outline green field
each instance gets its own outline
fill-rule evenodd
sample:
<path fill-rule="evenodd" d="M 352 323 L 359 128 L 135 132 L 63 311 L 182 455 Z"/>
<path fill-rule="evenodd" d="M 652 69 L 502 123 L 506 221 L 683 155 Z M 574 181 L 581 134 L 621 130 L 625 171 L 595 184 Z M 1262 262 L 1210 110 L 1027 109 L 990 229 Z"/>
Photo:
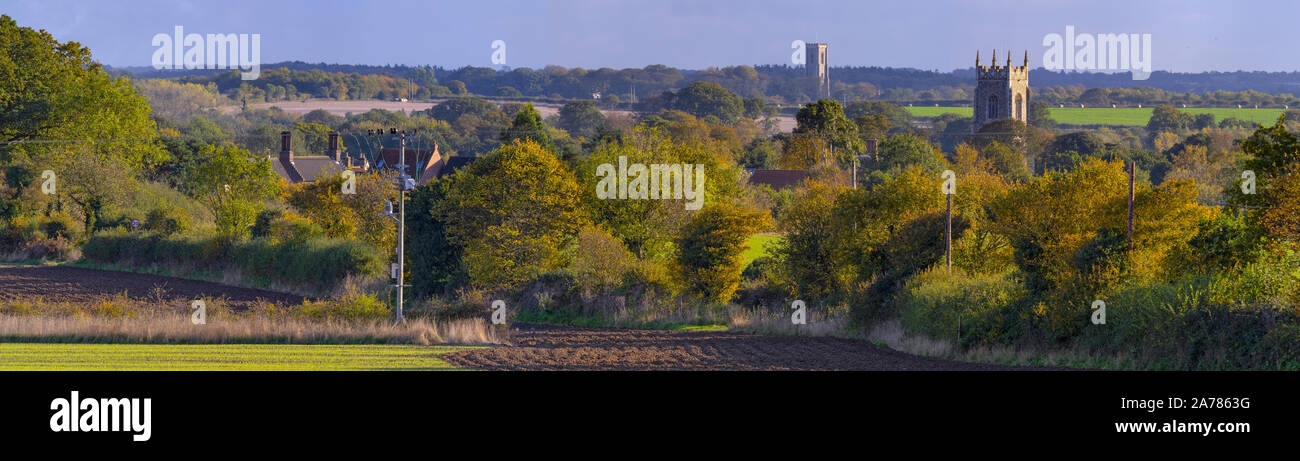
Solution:
<path fill-rule="evenodd" d="M 454 368 L 440 359 L 438 355 L 471 348 L 456 346 L 377 345 L 309 345 L 231 344 L 178 345 L 166 344 L 80 344 L 58 343 L 2 343 L 0 347 L 0 371 L 123 370 L 230 370 L 247 371 L 270 370 L 300 371 L 307 370 L 446 370 Z"/>
<path fill-rule="evenodd" d="M 760 257 L 769 255 L 773 245 L 777 242 L 780 236 L 768 234 L 758 234 L 750 237 L 747 243 L 749 247 L 742 256 L 742 266 L 746 267 L 754 260 Z"/>
<path fill-rule="evenodd" d="M 1049 109 L 1053 119 L 1062 124 L 1084 125 L 1145 126 L 1151 116 L 1152 108 L 1100 108 L 1059 107 Z M 1217 121 L 1232 117 L 1257 123 L 1271 124 L 1285 111 L 1281 109 L 1188 108 L 1179 110 L 1194 114 L 1211 113 Z M 933 117 L 948 113 L 969 117 L 972 113 L 972 107 L 948 107 L 914 106 L 905 108 L 915 117 Z"/>

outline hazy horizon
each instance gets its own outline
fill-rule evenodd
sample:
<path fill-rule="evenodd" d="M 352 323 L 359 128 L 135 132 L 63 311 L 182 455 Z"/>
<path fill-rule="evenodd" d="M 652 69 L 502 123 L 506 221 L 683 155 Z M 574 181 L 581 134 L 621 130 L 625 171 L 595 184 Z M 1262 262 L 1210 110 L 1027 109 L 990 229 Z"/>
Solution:
<path fill-rule="evenodd" d="M 375 65 L 491 66 L 492 41 L 505 40 L 508 67 L 639 68 L 656 63 L 689 70 L 733 65 L 790 64 L 792 40 L 830 42 L 830 66 L 872 66 L 947 71 L 972 67 L 978 49 L 986 64 L 995 48 L 1002 63 L 1008 49 L 1018 65 L 1028 50 L 1031 69 L 1043 66 L 1046 34 L 1062 34 L 1072 24 L 1080 34 L 1151 34 L 1152 70 L 1177 72 L 1300 71 L 1300 51 L 1286 45 L 1290 23 L 1300 12 L 1300 4 L 1275 0 L 1249 2 L 999 1 L 887 2 L 880 3 L 740 1 L 694 2 L 673 0 L 649 2 L 554 1 L 546 2 L 507 1 L 451 2 L 392 1 L 361 5 L 337 0 L 261 3 L 244 0 L 228 2 L 164 2 L 152 0 L 120 5 L 80 0 L 50 1 L 19 0 L 3 10 L 22 26 L 48 30 L 59 41 L 77 41 L 90 48 L 96 60 L 114 67 L 149 66 L 155 47 L 149 42 L 156 33 L 172 34 L 174 26 L 183 26 L 186 33 L 260 33 L 261 61 Z"/>

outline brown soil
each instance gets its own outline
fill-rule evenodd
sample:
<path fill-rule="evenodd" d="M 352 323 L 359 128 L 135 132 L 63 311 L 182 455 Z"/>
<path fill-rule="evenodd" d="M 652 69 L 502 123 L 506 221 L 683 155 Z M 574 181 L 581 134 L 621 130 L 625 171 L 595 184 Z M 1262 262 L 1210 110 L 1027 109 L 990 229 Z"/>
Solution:
<path fill-rule="evenodd" d="M 1005 370 L 1022 368 L 960 362 L 915 356 L 878 346 L 868 341 L 828 337 L 780 336 L 730 332 L 701 332 L 587 328 L 517 324 L 511 330 L 513 345 L 457 352 L 440 356 L 445 360 L 458 367 L 488 370 Z"/>
<path fill-rule="evenodd" d="M 229 307 L 239 309 L 254 304 L 260 300 L 285 304 L 297 304 L 304 300 L 300 296 L 257 289 L 224 285 L 216 283 L 126 272 L 104 271 L 63 266 L 0 266 L 0 299 L 12 299 L 37 297 L 56 302 L 83 302 L 101 299 L 106 296 L 124 293 L 131 298 L 148 300 L 161 299 L 165 301 L 186 301 L 202 298 L 225 298 Z"/>

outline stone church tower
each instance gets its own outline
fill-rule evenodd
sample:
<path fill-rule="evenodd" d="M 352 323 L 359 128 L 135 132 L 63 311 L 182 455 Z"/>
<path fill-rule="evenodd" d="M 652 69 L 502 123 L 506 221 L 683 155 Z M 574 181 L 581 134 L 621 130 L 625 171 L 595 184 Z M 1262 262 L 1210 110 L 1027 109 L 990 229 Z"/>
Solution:
<path fill-rule="evenodd" d="M 1012 118 L 1027 123 L 1027 113 L 1029 101 L 1028 87 L 1028 54 L 1026 50 L 1023 66 L 1012 66 L 1010 54 L 1008 51 L 1006 67 L 997 65 L 996 50 L 989 66 L 981 66 L 978 51 L 976 59 L 977 85 L 975 91 L 973 120 L 971 126 L 972 133 L 978 131 L 984 124 L 1004 118 Z"/>
<path fill-rule="evenodd" d="M 818 98 L 830 98 L 830 82 L 828 60 L 828 49 L 829 45 L 826 43 L 807 43 L 805 46 L 805 75 L 817 78 L 817 94 Z"/>

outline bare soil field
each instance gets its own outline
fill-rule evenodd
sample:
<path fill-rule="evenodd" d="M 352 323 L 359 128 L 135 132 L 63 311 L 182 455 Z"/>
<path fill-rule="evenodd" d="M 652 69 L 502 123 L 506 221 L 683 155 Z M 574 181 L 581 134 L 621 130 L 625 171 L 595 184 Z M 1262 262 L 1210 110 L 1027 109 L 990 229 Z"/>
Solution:
<path fill-rule="evenodd" d="M 440 357 L 454 366 L 482 370 L 838 370 L 930 371 L 951 370 L 1022 370 L 1026 368 L 960 362 L 915 356 L 875 345 L 867 341 L 828 337 L 782 336 L 729 332 L 677 331 L 616 329 L 517 324 L 512 327 L 512 345 L 449 353 Z"/>
<path fill-rule="evenodd" d="M 208 282 L 126 272 L 105 271 L 63 266 L 0 266 L 0 299 L 40 297 L 50 301 L 82 302 L 100 299 L 104 296 L 125 293 L 129 298 L 144 299 L 161 299 L 166 302 L 179 301 L 186 302 L 204 297 L 211 298 L 225 298 L 231 308 L 238 309 L 255 303 L 260 300 L 285 304 L 299 304 L 305 299 L 295 295 L 251 288 L 232 286 Z"/>

